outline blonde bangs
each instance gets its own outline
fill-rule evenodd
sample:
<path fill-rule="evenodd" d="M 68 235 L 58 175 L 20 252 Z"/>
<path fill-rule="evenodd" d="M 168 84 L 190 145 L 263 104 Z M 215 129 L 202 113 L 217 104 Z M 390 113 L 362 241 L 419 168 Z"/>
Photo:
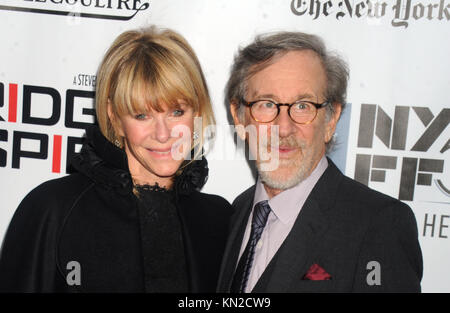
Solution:
<path fill-rule="evenodd" d="M 202 132 L 199 139 L 194 145 L 203 146 L 203 131 L 207 126 L 215 124 L 214 116 L 207 86 L 200 64 L 193 50 L 182 36 L 170 30 L 159 30 L 154 27 L 145 29 L 125 32 L 119 36 L 108 50 L 100 66 L 97 77 L 96 104 L 97 119 L 102 133 L 112 142 L 118 141 L 123 143 L 123 139 L 116 135 L 117 124 L 113 121 L 115 117 L 145 113 L 153 110 L 159 112 L 176 108 L 181 100 L 193 109 L 196 116 L 202 117 Z M 109 109 L 111 109 L 114 117 L 109 116 Z"/>
<path fill-rule="evenodd" d="M 192 81 L 192 74 L 176 59 L 166 55 L 164 60 L 148 54 L 142 54 L 136 57 L 131 58 L 124 64 L 117 78 L 117 85 L 112 96 L 115 111 L 118 116 L 139 114 L 153 110 L 158 112 L 162 112 L 166 109 L 172 109 L 177 107 L 180 100 L 185 101 L 197 113 L 200 107 L 199 102 L 205 97 L 196 90 L 195 85 Z"/>

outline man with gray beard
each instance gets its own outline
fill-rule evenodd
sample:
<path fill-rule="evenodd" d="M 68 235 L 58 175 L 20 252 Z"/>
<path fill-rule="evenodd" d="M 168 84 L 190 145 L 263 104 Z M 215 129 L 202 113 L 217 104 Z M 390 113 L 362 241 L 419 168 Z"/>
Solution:
<path fill-rule="evenodd" d="M 373 190 L 343 175 L 326 155 L 332 141 L 337 122 L 345 105 L 348 71 L 347 65 L 337 56 L 329 53 L 320 37 L 298 32 L 282 32 L 260 36 L 236 55 L 226 90 L 226 101 L 241 139 L 247 141 L 252 155 L 255 159 L 259 175 L 256 184 L 237 197 L 233 204 L 236 210 L 225 253 L 218 285 L 218 292 L 419 292 L 423 266 L 414 214 L 406 204 Z"/>

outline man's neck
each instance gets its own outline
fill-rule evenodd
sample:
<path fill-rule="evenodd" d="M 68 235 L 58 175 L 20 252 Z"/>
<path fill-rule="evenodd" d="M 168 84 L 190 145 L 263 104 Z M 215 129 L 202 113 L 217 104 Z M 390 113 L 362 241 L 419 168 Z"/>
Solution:
<path fill-rule="evenodd" d="M 269 198 L 270 199 L 274 197 L 283 191 L 285 190 L 279 189 L 272 188 L 268 186 L 265 184 L 263 184 L 265 190 Z"/>

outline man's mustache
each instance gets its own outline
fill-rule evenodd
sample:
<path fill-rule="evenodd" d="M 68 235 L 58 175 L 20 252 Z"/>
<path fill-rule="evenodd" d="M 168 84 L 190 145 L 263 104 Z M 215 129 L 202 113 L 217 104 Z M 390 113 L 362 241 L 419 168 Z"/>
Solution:
<path fill-rule="evenodd" d="M 279 138 L 278 143 L 278 147 L 281 146 L 287 148 L 298 148 L 303 149 L 306 147 L 306 143 L 302 140 L 293 136 L 287 136 L 289 137 L 285 137 Z M 266 136 L 261 142 L 264 148 L 270 148 L 273 146 Z"/>

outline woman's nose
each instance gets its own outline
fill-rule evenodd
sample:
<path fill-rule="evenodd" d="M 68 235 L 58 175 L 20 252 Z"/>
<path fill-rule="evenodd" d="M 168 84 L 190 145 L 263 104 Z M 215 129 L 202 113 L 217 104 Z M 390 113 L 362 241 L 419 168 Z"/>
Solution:
<path fill-rule="evenodd" d="M 155 133 L 155 137 L 159 142 L 163 143 L 167 142 L 170 137 L 170 130 L 168 127 L 167 123 L 164 118 L 159 118 L 156 120 Z"/>

